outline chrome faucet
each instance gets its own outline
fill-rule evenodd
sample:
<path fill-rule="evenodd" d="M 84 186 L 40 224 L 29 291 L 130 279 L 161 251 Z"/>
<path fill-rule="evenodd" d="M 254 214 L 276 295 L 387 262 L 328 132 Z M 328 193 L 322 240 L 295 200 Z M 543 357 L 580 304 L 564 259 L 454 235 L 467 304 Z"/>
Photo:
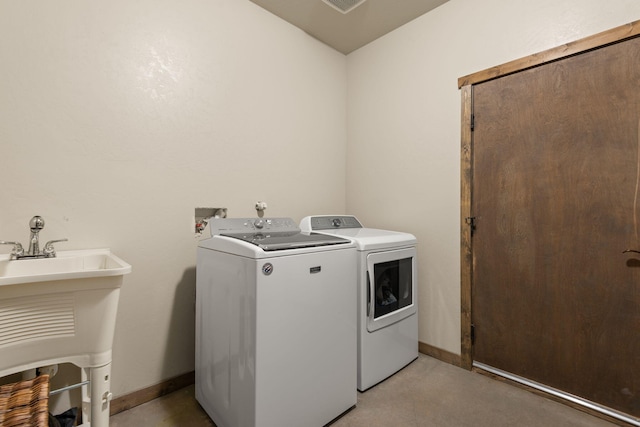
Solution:
<path fill-rule="evenodd" d="M 43 218 L 39 216 L 35 216 L 30 220 L 29 224 L 31 232 L 29 240 L 29 248 L 27 252 L 27 256 L 35 256 L 40 253 L 39 248 L 39 233 L 44 227 L 45 223 Z"/>
<path fill-rule="evenodd" d="M 14 245 L 10 255 L 10 259 L 24 259 L 47 258 L 55 257 L 56 255 L 53 243 L 67 241 L 67 238 L 48 241 L 45 245 L 42 251 L 40 251 L 39 244 L 39 232 L 44 228 L 45 222 L 43 218 L 39 216 L 34 216 L 29 223 L 31 233 L 30 234 L 28 250 L 26 254 L 22 245 L 18 242 L 0 241 L 0 245 Z"/>

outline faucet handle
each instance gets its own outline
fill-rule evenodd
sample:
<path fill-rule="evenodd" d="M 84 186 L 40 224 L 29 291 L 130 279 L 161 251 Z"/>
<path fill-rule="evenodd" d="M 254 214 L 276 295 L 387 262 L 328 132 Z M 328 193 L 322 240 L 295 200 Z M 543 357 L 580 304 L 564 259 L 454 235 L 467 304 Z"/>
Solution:
<path fill-rule="evenodd" d="M 12 258 L 16 258 L 20 256 L 24 255 L 24 250 L 21 244 L 22 243 L 16 242 L 4 241 L 0 241 L 0 245 L 13 245 L 13 250 L 12 248 L 11 254 Z"/>
<path fill-rule="evenodd" d="M 67 241 L 69 240 L 66 238 L 62 238 L 64 239 L 52 240 L 47 242 L 44 247 L 42 251 L 43 255 L 48 258 L 53 257 L 57 256 L 56 255 L 55 249 L 53 245 L 55 243 Z"/>

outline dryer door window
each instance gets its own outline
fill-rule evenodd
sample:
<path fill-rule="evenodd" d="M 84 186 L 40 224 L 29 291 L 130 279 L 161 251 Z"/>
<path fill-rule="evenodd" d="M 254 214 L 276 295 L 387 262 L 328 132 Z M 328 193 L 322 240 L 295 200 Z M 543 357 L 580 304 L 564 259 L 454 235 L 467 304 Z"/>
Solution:
<path fill-rule="evenodd" d="M 369 254 L 367 258 L 368 268 L 368 330 L 373 331 L 394 323 L 416 312 L 416 306 L 414 302 L 416 297 L 416 283 L 415 248 Z"/>

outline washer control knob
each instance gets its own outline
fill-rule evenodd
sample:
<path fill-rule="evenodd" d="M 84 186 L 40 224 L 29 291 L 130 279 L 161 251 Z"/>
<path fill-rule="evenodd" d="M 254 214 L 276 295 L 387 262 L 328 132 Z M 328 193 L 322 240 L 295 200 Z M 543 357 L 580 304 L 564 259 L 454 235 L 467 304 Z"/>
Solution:
<path fill-rule="evenodd" d="M 336 218 L 332 219 L 332 225 L 337 228 L 341 226 L 342 224 L 342 222 L 340 218 Z"/>
<path fill-rule="evenodd" d="M 264 223 L 263 219 L 256 219 L 254 222 L 254 226 L 258 229 L 262 229 L 264 227 Z"/>

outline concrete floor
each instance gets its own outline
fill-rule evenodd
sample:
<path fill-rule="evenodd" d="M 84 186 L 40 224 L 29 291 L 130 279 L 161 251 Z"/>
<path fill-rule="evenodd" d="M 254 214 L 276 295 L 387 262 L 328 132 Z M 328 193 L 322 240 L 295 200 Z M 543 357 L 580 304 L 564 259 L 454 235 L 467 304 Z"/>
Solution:
<path fill-rule="evenodd" d="M 392 377 L 363 393 L 358 393 L 357 406 L 335 422 L 331 427 L 427 427 L 452 426 L 459 427 L 506 426 L 539 427 L 610 427 L 615 425 L 608 422 L 526 391 L 456 367 L 421 354 L 416 361 Z M 111 417 L 110 427 L 152 426 L 157 427 L 190 426 L 188 427 L 215 426 L 196 401 L 193 385 Z"/>

